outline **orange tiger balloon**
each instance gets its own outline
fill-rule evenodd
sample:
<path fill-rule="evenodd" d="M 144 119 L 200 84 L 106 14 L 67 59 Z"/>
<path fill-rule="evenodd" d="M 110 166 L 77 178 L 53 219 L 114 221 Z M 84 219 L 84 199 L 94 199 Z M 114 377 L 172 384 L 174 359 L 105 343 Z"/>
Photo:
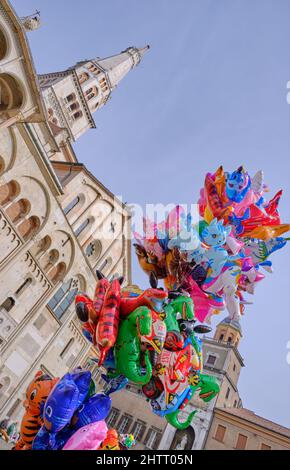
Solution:
<path fill-rule="evenodd" d="M 44 404 L 49 394 L 60 378 L 55 378 L 53 379 L 39 370 L 35 376 L 35 377 L 28 387 L 26 393 L 26 398 L 23 404 L 26 410 L 21 423 L 20 437 L 15 445 L 14 450 L 30 450 L 34 439 L 38 431 L 43 424 L 40 416 L 41 410 L 41 405 Z"/>

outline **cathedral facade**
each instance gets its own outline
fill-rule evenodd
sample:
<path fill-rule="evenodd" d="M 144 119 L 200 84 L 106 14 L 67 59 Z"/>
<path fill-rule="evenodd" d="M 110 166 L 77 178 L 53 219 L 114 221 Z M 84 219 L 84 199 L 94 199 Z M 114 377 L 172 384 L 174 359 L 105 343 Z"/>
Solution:
<path fill-rule="evenodd" d="M 26 387 L 39 369 L 53 376 L 61 376 L 74 366 L 85 365 L 97 373 L 95 363 L 90 363 L 90 358 L 96 356 L 96 352 L 81 333 L 74 311 L 74 299 L 78 291 L 85 291 L 92 296 L 96 280 L 96 269 L 101 270 L 110 280 L 115 276 L 123 276 L 126 284 L 131 282 L 130 210 L 78 160 L 73 150 L 73 142 L 88 129 L 95 127 L 93 113 L 107 103 L 114 89 L 130 70 L 137 66 L 148 48 L 139 49 L 132 47 L 115 56 L 83 62 L 65 71 L 38 76 L 35 70 L 27 38 L 39 25 L 39 15 L 20 19 L 7 0 L 2 0 L 0 7 L 0 249 L 0 416 L 17 421 L 23 412 L 22 404 Z"/>

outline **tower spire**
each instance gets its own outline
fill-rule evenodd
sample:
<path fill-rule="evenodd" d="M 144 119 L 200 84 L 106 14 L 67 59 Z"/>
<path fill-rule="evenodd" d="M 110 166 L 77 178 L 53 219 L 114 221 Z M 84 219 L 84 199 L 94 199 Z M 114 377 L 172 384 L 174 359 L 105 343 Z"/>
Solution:
<path fill-rule="evenodd" d="M 111 88 L 115 88 L 122 79 L 126 76 L 129 71 L 138 65 L 141 61 L 146 52 L 151 48 L 148 44 L 142 48 L 129 47 L 118 55 L 111 56 L 103 59 L 99 59 L 96 61 L 100 66 L 106 73 L 109 79 Z"/>
<path fill-rule="evenodd" d="M 128 72 L 139 64 L 143 57 L 150 47 L 146 46 L 142 48 L 130 47 L 121 53 L 104 59 L 98 58 L 79 62 L 74 66 L 62 72 L 55 72 L 43 75 L 39 75 L 39 80 L 47 110 L 49 121 L 53 132 L 59 139 L 63 139 L 61 130 L 66 130 L 70 139 L 75 140 L 88 129 L 95 126 L 93 115 L 96 111 L 106 104 L 110 98 L 112 90 L 117 87 L 118 83 L 126 76 Z"/>

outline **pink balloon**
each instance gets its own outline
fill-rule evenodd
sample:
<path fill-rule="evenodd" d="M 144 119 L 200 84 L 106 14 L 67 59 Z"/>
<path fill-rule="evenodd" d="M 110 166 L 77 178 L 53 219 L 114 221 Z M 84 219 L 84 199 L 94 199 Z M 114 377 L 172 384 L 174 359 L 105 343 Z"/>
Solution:
<path fill-rule="evenodd" d="M 99 422 L 92 423 L 79 429 L 67 442 L 63 448 L 63 450 L 97 450 L 106 437 L 108 430 L 107 426 L 105 421 L 97 421 Z"/>
<path fill-rule="evenodd" d="M 225 302 L 222 298 L 218 300 L 213 296 L 208 295 L 199 288 L 195 281 L 188 277 L 187 282 L 187 290 L 192 298 L 194 303 L 195 315 L 198 320 L 203 323 L 208 318 L 211 311 L 216 310 L 223 310 L 225 307 Z"/>

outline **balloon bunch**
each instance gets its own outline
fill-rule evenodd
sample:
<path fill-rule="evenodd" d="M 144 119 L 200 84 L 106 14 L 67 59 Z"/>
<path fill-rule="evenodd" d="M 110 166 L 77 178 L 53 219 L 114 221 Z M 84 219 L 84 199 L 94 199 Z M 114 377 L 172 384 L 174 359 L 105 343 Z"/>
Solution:
<path fill-rule="evenodd" d="M 95 394 L 95 385 L 90 372 L 77 368 L 73 372 L 65 374 L 61 379 L 53 379 L 39 370 L 34 379 L 26 390 L 25 413 L 22 420 L 20 437 L 13 450 L 113 450 L 128 449 L 137 443 L 132 435 L 118 435 L 117 431 L 113 429 L 109 430 L 105 421 L 110 411 L 111 405 L 111 400 L 109 396 L 103 393 Z"/>
<path fill-rule="evenodd" d="M 132 447 L 136 445 L 136 441 L 133 435 L 131 434 L 120 434 L 119 441 L 121 450 L 127 450 L 132 448 Z"/>
<path fill-rule="evenodd" d="M 131 286 L 121 289 L 119 279 L 109 283 L 100 272 L 97 272 L 98 279 L 94 299 L 90 299 L 85 293 L 76 297 L 76 311 L 84 333 L 100 351 L 100 359 L 98 363 L 106 368 L 106 374 L 101 375 L 107 384 L 106 395 L 121 390 L 130 381 L 140 387 L 150 403 L 153 413 L 167 418 L 174 426 L 183 428 L 185 424 L 179 422 L 178 415 L 197 391 L 203 399 L 203 388 L 208 385 L 207 376 L 202 376 L 202 355 L 201 342 L 197 335 L 209 332 L 210 328 L 203 325 L 196 325 L 193 302 L 188 294 L 180 291 L 167 292 L 158 286 L 158 279 L 151 272 L 150 279 L 151 287 L 143 291 L 136 286 Z M 111 335 L 104 329 L 99 327 L 102 317 L 109 307 L 115 311 L 109 317 L 114 324 L 114 329 L 111 328 Z M 217 382 L 212 381 L 212 388 L 206 395 L 207 400 L 212 399 L 220 391 Z M 194 413 L 187 420 L 186 427 L 190 423 Z M 104 348 L 103 333 L 108 343 Z M 106 284 L 107 292 L 99 289 Z M 107 302 L 108 297 L 112 300 L 113 290 L 114 294 L 113 302 Z M 95 305 L 100 309 L 97 316 Z M 110 328 L 111 324 L 107 320 L 106 325 Z M 118 281 L 118 287 L 113 287 Z"/>
<path fill-rule="evenodd" d="M 267 190 L 261 170 L 252 179 L 244 168 L 240 167 L 232 173 L 226 173 L 221 166 L 214 174 L 208 173 L 198 201 L 200 220 L 194 224 L 191 214 L 187 214 L 182 206 L 176 206 L 169 214 L 165 221 L 157 224 L 145 218 L 143 225 L 144 235 L 135 233 L 136 242 L 135 249 L 139 263 L 144 272 L 150 275 L 152 273 L 159 279 L 163 279 L 167 290 L 180 289 L 189 293 L 194 303 L 196 318 L 201 322 L 210 322 L 211 316 L 227 308 L 231 320 L 239 321 L 240 317 L 244 312 L 244 305 L 248 303 L 244 297 L 245 293 L 253 294 L 257 283 L 265 277 L 261 270 L 272 272 L 272 263 L 268 258 L 274 252 L 284 247 L 289 239 L 280 236 L 290 230 L 290 224 L 282 224 L 278 211 L 278 205 L 282 194 L 280 190 L 269 202 L 264 198 Z"/>
<path fill-rule="evenodd" d="M 58 450 L 62 449 L 66 446 L 71 448 L 73 445 L 80 446 L 83 444 L 91 449 L 97 449 L 104 438 L 106 437 L 107 429 L 103 420 L 108 416 L 111 406 L 111 401 L 110 397 L 104 394 L 95 394 L 90 372 L 79 368 L 71 372 L 64 375 L 56 384 L 49 394 L 44 404 L 42 415 L 43 424 L 34 438 L 32 445 L 32 450 Z"/>

